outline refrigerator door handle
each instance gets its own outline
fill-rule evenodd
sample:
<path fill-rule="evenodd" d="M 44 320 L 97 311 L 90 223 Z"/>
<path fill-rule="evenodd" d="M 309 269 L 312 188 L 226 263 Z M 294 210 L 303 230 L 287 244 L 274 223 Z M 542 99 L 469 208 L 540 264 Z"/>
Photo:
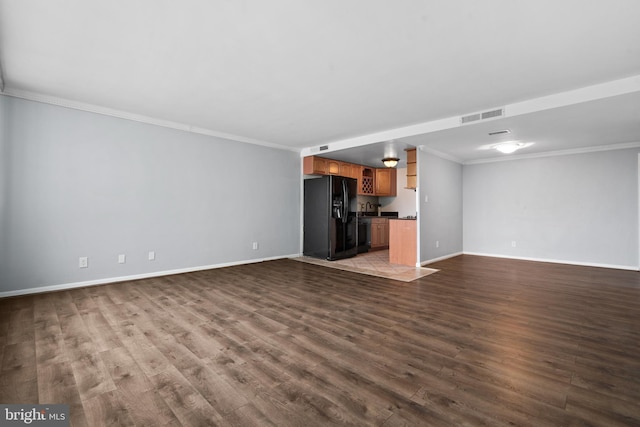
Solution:
<path fill-rule="evenodd" d="M 348 188 L 346 180 L 342 179 L 343 195 L 343 216 L 342 221 L 346 224 L 348 220 L 349 202 L 349 195 Z"/>

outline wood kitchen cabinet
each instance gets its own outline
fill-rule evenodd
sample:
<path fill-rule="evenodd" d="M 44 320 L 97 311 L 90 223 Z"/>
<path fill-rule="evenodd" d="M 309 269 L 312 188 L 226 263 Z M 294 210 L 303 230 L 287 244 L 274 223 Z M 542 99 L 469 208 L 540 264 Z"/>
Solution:
<path fill-rule="evenodd" d="M 401 264 L 415 267 L 417 263 L 417 220 L 391 219 L 389 222 L 389 262 L 393 264 Z"/>
<path fill-rule="evenodd" d="M 397 194 L 396 182 L 397 178 L 397 170 L 394 168 L 380 168 L 375 170 L 375 196 L 396 196 Z"/>
<path fill-rule="evenodd" d="M 417 189 L 417 153 L 415 148 L 412 149 L 406 149 L 407 157 L 407 170 L 406 174 L 407 182 L 407 186 L 404 188 L 413 189 Z"/>
<path fill-rule="evenodd" d="M 348 163 L 342 163 L 341 166 L 341 175 L 344 176 L 357 179 L 360 178 L 360 172 L 361 166 L 359 165 Z"/>
<path fill-rule="evenodd" d="M 328 174 L 333 175 L 341 175 L 342 166 L 342 162 L 330 159 L 327 159 L 328 167 Z"/>
<path fill-rule="evenodd" d="M 328 159 L 320 157 L 314 156 L 308 156 L 303 158 L 303 173 L 309 175 L 315 175 L 313 174 L 321 175 L 325 175 L 329 173 Z"/>
<path fill-rule="evenodd" d="M 374 184 L 375 180 L 375 170 L 376 169 L 364 166 L 361 169 L 359 182 L 358 193 L 360 195 L 368 195 L 375 196 L 375 188 Z"/>
<path fill-rule="evenodd" d="M 371 250 L 384 249 L 389 248 L 389 218 L 373 217 L 371 220 Z"/>
<path fill-rule="evenodd" d="M 396 183 L 397 170 L 394 168 L 376 168 L 349 163 L 317 156 L 308 156 L 303 158 L 303 174 L 308 175 L 338 175 L 358 179 L 358 195 L 383 196 L 397 196 Z"/>
<path fill-rule="evenodd" d="M 308 156 L 303 158 L 303 174 L 308 175 L 336 175 L 349 177 L 359 179 L 361 176 L 361 165 L 354 164 L 335 160 L 316 156 Z"/>

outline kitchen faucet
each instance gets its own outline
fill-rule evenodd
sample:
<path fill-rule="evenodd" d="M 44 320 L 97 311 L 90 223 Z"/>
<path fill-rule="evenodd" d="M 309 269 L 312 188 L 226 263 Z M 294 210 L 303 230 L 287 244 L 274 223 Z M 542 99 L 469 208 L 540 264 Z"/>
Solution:
<path fill-rule="evenodd" d="M 369 211 L 369 207 L 371 207 L 375 208 L 379 205 L 375 204 L 371 204 L 371 203 L 367 201 L 366 204 L 366 206 L 365 211 L 367 212 Z"/>

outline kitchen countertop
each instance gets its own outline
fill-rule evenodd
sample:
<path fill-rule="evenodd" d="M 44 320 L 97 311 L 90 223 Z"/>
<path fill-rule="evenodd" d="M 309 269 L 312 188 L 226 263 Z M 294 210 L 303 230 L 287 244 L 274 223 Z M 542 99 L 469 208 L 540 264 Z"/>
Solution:
<path fill-rule="evenodd" d="M 398 217 L 396 216 L 379 216 L 375 215 L 377 216 L 359 216 L 357 217 L 359 221 L 362 220 L 370 220 L 375 218 L 392 219 L 398 219 Z"/>

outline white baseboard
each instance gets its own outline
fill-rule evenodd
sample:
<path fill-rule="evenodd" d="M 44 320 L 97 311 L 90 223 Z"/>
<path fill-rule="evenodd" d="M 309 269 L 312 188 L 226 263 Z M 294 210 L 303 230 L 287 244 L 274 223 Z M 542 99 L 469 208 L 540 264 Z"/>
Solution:
<path fill-rule="evenodd" d="M 115 277 L 63 284 L 38 287 L 9 291 L 0 292 L 0 298 L 48 292 L 73 289 L 83 287 L 99 285 L 157 277 L 207 270 L 245 264 L 249 264 L 279 259 L 290 258 L 300 256 L 297 254 L 285 255 L 239 261 L 203 266 L 191 267 L 179 269 L 160 271 L 127 276 Z"/>
<path fill-rule="evenodd" d="M 624 265 L 608 264 L 584 262 L 565 260 L 552 259 L 529 257 L 521 257 L 487 253 L 468 252 L 464 252 L 461 254 L 468 255 L 482 256 L 489 257 L 510 259 L 521 260 L 539 262 L 543 262 L 561 264 L 584 266 L 625 270 L 638 271 L 640 267 L 636 266 Z"/>
<path fill-rule="evenodd" d="M 463 254 L 463 252 L 459 252 L 451 254 L 450 254 L 436 258 L 424 261 L 420 263 L 421 266 L 425 266 L 429 264 L 447 259 L 458 256 Z"/>

